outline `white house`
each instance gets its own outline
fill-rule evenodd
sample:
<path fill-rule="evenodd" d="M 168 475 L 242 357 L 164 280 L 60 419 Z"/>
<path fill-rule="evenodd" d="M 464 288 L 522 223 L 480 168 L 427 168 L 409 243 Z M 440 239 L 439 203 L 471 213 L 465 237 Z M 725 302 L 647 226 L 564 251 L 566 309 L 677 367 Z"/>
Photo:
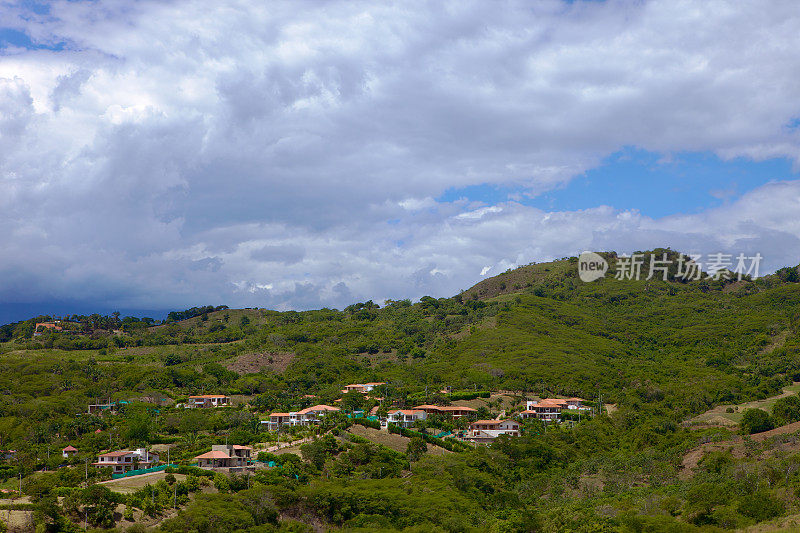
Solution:
<path fill-rule="evenodd" d="M 325 415 L 333 412 L 340 411 L 339 408 L 322 404 L 319 404 L 296 412 L 280 413 L 278 412 L 270 414 L 269 420 L 262 421 L 262 424 L 267 424 L 270 430 L 276 430 L 281 426 L 285 425 L 294 426 L 305 426 L 318 424 Z"/>
<path fill-rule="evenodd" d="M 199 395 L 195 396 L 190 396 L 185 406 L 187 408 L 212 408 L 231 405 L 230 398 L 224 395 Z"/>
<path fill-rule="evenodd" d="M 76 448 L 71 445 L 66 446 L 62 451 L 62 457 L 66 459 L 68 459 L 72 457 L 78 452 L 77 448 Z"/>
<path fill-rule="evenodd" d="M 365 394 L 372 391 L 375 387 L 386 384 L 385 382 L 368 382 L 368 383 L 359 384 L 361 383 L 346 385 L 344 389 L 340 392 L 344 393 L 353 392 L 353 391 L 360 392 Z"/>
<path fill-rule="evenodd" d="M 516 420 L 479 420 L 471 424 L 469 430 L 465 439 L 475 442 L 490 442 L 501 435 L 520 436 L 520 425 Z"/>
<path fill-rule="evenodd" d="M 159 455 L 150 452 L 143 448 L 140 448 L 133 451 L 124 450 L 106 453 L 98 456 L 98 461 L 92 464 L 97 467 L 108 467 L 112 468 L 112 473 L 123 473 L 134 469 L 147 468 L 154 466 L 159 462 Z"/>
<path fill-rule="evenodd" d="M 424 420 L 428 417 L 426 411 L 421 409 L 412 409 L 408 410 L 403 409 L 387 412 L 387 422 L 405 428 L 412 427 L 415 421 Z"/>

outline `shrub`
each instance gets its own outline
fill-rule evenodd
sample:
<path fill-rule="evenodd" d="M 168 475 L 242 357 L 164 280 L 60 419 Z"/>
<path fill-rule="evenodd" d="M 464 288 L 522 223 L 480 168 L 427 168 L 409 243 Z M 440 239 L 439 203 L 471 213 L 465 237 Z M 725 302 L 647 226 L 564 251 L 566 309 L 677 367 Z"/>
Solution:
<path fill-rule="evenodd" d="M 785 504 L 767 492 L 762 490 L 744 497 L 740 502 L 738 508 L 739 513 L 758 522 L 774 518 L 784 513 L 785 509 Z"/>
<path fill-rule="evenodd" d="M 766 411 L 759 409 L 746 409 L 743 414 L 740 426 L 741 433 L 746 434 L 752 434 L 767 431 L 774 428 L 774 424 L 772 419 Z"/>

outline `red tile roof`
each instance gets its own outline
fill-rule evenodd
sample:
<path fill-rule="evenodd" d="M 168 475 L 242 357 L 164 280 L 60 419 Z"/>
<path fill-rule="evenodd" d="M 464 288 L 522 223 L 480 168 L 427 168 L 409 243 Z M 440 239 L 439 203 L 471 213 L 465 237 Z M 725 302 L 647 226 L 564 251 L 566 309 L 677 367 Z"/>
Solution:
<path fill-rule="evenodd" d="M 117 451 L 100 454 L 99 457 L 119 457 L 123 456 L 134 453 L 130 451 L 121 450 L 123 451 Z"/>
<path fill-rule="evenodd" d="M 232 457 L 226 453 L 222 451 L 210 451 L 195 457 L 196 460 L 203 459 L 227 459 Z"/>

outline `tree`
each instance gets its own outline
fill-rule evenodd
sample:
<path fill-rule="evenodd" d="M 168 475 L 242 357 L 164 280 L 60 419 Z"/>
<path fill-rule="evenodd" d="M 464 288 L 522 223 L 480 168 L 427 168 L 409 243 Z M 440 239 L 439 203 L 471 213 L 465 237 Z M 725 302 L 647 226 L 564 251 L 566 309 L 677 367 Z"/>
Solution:
<path fill-rule="evenodd" d="M 752 434 L 767 431 L 774 428 L 774 424 L 772 419 L 766 411 L 759 409 L 746 409 L 743 414 L 740 424 L 740 432 L 744 434 Z"/>
<path fill-rule="evenodd" d="M 237 496 L 252 515 L 255 520 L 257 525 L 276 523 L 278 516 L 278 511 L 267 487 L 262 485 L 258 485 L 250 489 L 239 492 Z"/>
<path fill-rule="evenodd" d="M 772 411 L 773 422 L 778 426 L 786 425 L 793 422 L 800 421 L 800 397 L 793 395 L 787 397 L 778 399 L 774 405 Z"/>
<path fill-rule="evenodd" d="M 427 450 L 427 444 L 423 438 L 419 436 L 412 437 L 407 446 L 406 453 L 410 461 L 418 461 Z"/>
<path fill-rule="evenodd" d="M 255 521 L 252 515 L 239 498 L 230 494 L 201 494 L 184 510 L 180 511 L 177 517 L 166 521 L 162 523 L 161 529 L 168 533 L 196 532 L 205 533 L 228 533 L 232 531 L 241 531 L 256 526 Z"/>
<path fill-rule="evenodd" d="M 343 395 L 341 404 L 343 409 L 347 411 L 353 411 L 361 409 L 365 403 L 365 399 L 363 394 L 357 391 L 350 391 Z"/>
<path fill-rule="evenodd" d="M 785 504 L 780 500 L 776 498 L 766 491 L 762 490 L 743 497 L 738 507 L 739 513 L 758 522 L 774 518 L 784 513 L 785 509 Z"/>
<path fill-rule="evenodd" d="M 328 434 L 321 438 L 309 443 L 301 445 L 300 449 L 303 459 L 311 463 L 318 469 L 322 469 L 326 461 L 329 457 L 338 453 L 340 447 L 337 441 L 332 435 Z"/>
<path fill-rule="evenodd" d="M 107 528 L 114 526 L 114 513 L 117 503 L 117 499 L 114 494 L 106 487 L 102 485 L 93 485 L 85 489 L 81 494 L 81 501 L 84 506 L 84 511 L 89 522 L 96 526 Z"/>
<path fill-rule="evenodd" d="M 178 426 L 180 432 L 188 443 L 193 445 L 196 443 L 199 432 L 206 429 L 206 419 L 203 413 L 199 410 L 195 409 L 190 409 L 182 417 Z"/>

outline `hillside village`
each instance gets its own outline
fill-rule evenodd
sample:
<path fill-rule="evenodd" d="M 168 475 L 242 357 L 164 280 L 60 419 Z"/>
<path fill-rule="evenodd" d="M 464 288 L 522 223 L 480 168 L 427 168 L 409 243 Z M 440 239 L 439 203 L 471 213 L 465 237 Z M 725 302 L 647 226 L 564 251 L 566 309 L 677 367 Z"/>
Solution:
<path fill-rule="evenodd" d="M 463 405 L 439 405 L 425 404 L 403 409 L 396 404 L 384 405 L 380 392 L 385 382 L 347 384 L 341 393 L 357 393 L 378 403 L 367 412 L 322 404 L 318 404 L 295 411 L 270 413 L 259 422 L 263 430 L 274 433 L 275 440 L 280 441 L 282 435 L 288 433 L 290 445 L 293 439 L 300 441 L 311 435 L 318 437 L 326 432 L 319 429 L 327 419 L 346 417 L 348 422 L 366 424 L 386 432 L 397 432 L 401 429 L 419 431 L 421 435 L 432 435 L 434 430 L 452 426 L 452 430 L 436 431 L 434 438 L 474 444 L 490 444 L 501 436 L 516 437 L 531 429 L 529 422 L 536 421 L 546 424 L 560 424 L 564 414 L 582 416 L 588 420 L 594 413 L 594 407 L 585 406 L 580 398 L 526 400 L 524 409 L 517 413 L 504 411 L 492 419 L 479 419 L 480 415 L 491 414 L 488 408 L 477 409 Z M 180 462 L 203 468 L 233 472 L 253 471 L 259 467 L 252 450 L 267 449 L 267 445 L 245 446 L 236 444 L 212 445 L 212 450 L 194 457 L 191 463 Z M 159 454 L 143 448 L 132 450 L 103 451 L 90 466 L 108 470 L 104 473 L 112 476 L 120 474 L 132 475 L 149 473 L 162 464 Z M 231 397 L 221 394 L 205 394 L 188 397 L 187 402 L 175 404 L 175 409 L 217 409 L 234 408 Z M 131 403 L 127 401 L 88 405 L 87 414 L 101 417 Z M 69 444 L 62 451 L 63 459 L 74 459 L 81 450 Z M 16 459 L 16 450 L 3 452 L 2 460 L 12 462 Z M 491 396 L 487 393 L 467 393 L 467 397 Z M 165 468 L 179 465 L 167 461 Z M 344 401 L 341 397 L 334 402 L 340 404 Z M 237 409 L 253 407 L 239 405 Z"/>
<path fill-rule="evenodd" d="M 785 313 L 800 313 L 797 285 L 779 276 L 733 284 L 723 280 L 694 285 L 668 281 L 577 284 L 571 275 L 572 263 L 568 260 L 528 266 L 487 280 L 451 298 L 359 303 L 342 310 L 288 312 L 208 306 L 177 312 L 165 322 L 114 316 L 71 319 L 88 325 L 74 331 L 46 315 L 0 328 L 0 521 L 12 531 L 29 531 L 35 522 L 50 531 L 145 528 L 155 532 L 203 531 L 209 515 L 233 532 L 241 524 L 254 531 L 397 530 L 414 526 L 426 531 L 580 531 L 580 524 L 608 523 L 610 531 L 659 531 L 662 524 L 682 532 L 747 527 L 800 514 L 791 492 L 800 484 L 797 438 L 800 433 L 800 365 L 797 323 Z"/>

